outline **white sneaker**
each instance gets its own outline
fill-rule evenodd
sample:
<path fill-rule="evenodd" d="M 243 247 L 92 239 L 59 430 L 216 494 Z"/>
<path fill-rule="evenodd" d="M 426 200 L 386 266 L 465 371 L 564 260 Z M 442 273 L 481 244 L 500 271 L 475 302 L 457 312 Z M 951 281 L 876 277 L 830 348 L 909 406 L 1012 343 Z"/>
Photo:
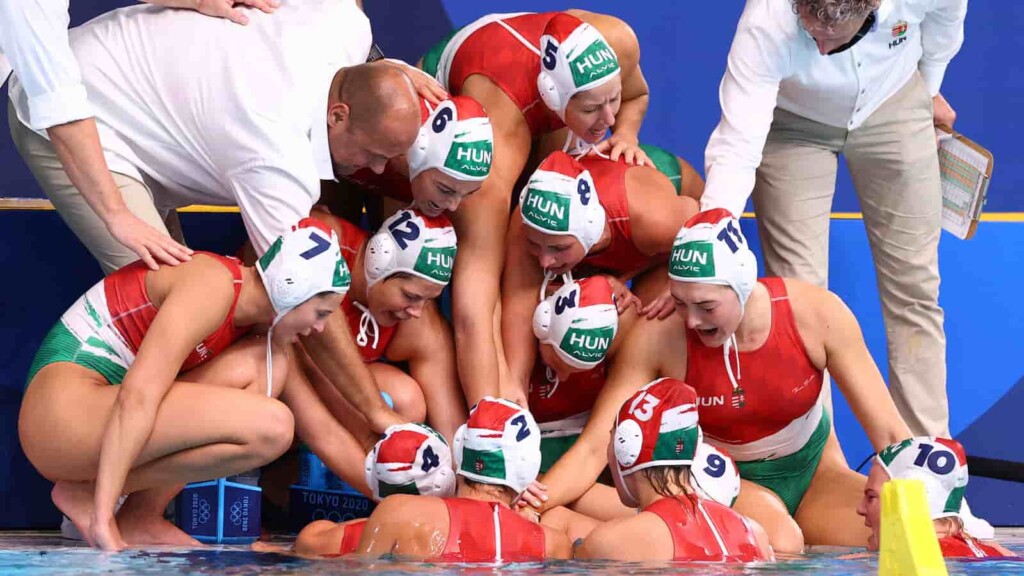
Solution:
<path fill-rule="evenodd" d="M 960 515 L 963 520 L 965 531 L 976 538 L 986 540 L 995 538 L 995 531 L 991 524 L 984 519 L 974 516 L 965 498 L 961 504 Z"/>

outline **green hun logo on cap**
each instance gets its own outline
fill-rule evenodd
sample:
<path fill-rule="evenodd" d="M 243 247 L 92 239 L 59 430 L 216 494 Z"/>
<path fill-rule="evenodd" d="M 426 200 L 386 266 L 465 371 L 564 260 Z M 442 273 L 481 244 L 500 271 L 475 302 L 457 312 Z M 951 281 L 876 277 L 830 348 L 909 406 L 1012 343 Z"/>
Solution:
<path fill-rule="evenodd" d="M 583 362 L 594 363 L 602 360 L 610 346 L 614 335 L 614 327 L 610 326 L 586 329 L 582 328 L 570 328 L 563 337 L 559 347 L 572 357 Z"/>
<path fill-rule="evenodd" d="M 453 264 L 457 249 L 455 246 L 441 247 L 433 247 L 425 246 L 420 253 L 414 267 L 415 271 L 441 284 L 447 284 L 451 277 Z"/>
<path fill-rule="evenodd" d="M 610 75 L 619 69 L 619 64 L 612 50 L 602 39 L 598 38 L 578 55 L 570 55 L 569 62 L 574 84 L 578 88 Z"/>
<path fill-rule="evenodd" d="M 351 283 L 351 276 L 349 268 L 344 258 L 339 257 L 337 261 L 335 270 L 332 281 L 332 287 L 349 289 Z"/>
<path fill-rule="evenodd" d="M 487 140 L 471 141 L 458 141 L 461 135 L 457 135 L 444 164 L 446 168 L 470 177 L 482 178 L 488 175 L 492 162 L 493 148 L 492 142 Z"/>
<path fill-rule="evenodd" d="M 671 275 L 683 278 L 715 278 L 715 265 L 713 255 L 713 244 L 708 241 L 690 241 L 673 247 L 669 265 Z"/>
<path fill-rule="evenodd" d="M 522 207 L 523 217 L 529 222 L 537 227 L 555 232 L 569 232 L 569 214 L 570 198 L 555 192 L 530 187 Z"/>

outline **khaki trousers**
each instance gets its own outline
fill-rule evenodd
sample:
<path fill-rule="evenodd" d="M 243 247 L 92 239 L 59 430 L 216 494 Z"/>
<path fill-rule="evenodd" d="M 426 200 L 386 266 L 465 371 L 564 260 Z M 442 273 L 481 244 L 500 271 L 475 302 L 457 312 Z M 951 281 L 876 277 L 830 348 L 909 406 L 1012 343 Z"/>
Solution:
<path fill-rule="evenodd" d="M 886 331 L 889 366 L 889 387 L 896 406 L 914 434 L 949 436 L 946 384 L 946 344 L 943 326 L 944 313 L 938 302 L 940 280 L 938 262 L 942 202 L 931 99 L 921 78 L 916 74 L 856 130 L 831 127 L 777 108 L 758 171 L 753 196 L 767 276 L 793 277 L 827 288 L 829 260 L 829 227 L 839 153 L 845 157 L 860 202 L 876 273 Z"/>
<path fill-rule="evenodd" d="M 32 172 L 35 178 L 62 218 L 99 263 L 104 273 L 108 274 L 138 259 L 138 255 L 122 245 L 109 232 L 106 226 L 69 179 L 50 141 L 33 131 L 19 121 L 10 102 L 8 108 L 8 121 L 12 138 L 20 154 Z M 125 203 L 132 213 L 159 231 L 166 233 L 183 243 L 180 225 L 176 210 L 159 211 L 155 204 L 152 191 L 160 186 L 146 177 L 143 183 L 134 178 L 118 173 L 112 173 L 115 182 L 120 190 Z"/>

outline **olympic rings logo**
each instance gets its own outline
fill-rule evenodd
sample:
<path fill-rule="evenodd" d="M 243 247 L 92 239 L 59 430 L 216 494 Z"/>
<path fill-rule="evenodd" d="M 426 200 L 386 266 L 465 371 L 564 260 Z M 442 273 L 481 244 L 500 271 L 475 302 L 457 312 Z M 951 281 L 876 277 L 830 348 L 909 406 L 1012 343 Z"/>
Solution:
<path fill-rule="evenodd" d="M 198 510 L 197 516 L 200 524 L 206 524 L 210 520 L 211 516 L 211 508 L 209 502 L 206 499 L 200 500 L 197 506 Z"/>
<path fill-rule="evenodd" d="M 240 525 L 242 521 L 242 505 L 240 501 L 235 501 L 232 505 L 230 509 L 230 513 L 229 517 L 232 523 L 236 526 Z"/>

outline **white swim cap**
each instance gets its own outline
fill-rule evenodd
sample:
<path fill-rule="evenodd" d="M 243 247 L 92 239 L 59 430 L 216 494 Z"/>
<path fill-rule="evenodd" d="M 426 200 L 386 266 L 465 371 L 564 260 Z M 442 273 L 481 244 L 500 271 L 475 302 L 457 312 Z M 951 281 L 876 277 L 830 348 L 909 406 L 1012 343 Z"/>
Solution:
<path fill-rule="evenodd" d="M 304 218 L 290 231 L 279 237 L 255 264 L 276 313 L 275 324 L 290 311 L 316 295 L 325 292 L 334 292 L 345 296 L 351 284 L 349 268 L 341 255 L 337 235 L 329 226 L 313 218 Z"/>
<path fill-rule="evenodd" d="M 969 479 L 966 456 L 963 446 L 956 440 L 920 435 L 886 447 L 875 458 L 892 479 L 916 479 L 924 482 L 930 512 L 933 519 L 950 516 L 959 516 L 965 488 Z"/>
<path fill-rule="evenodd" d="M 450 281 L 457 249 L 456 234 L 449 219 L 445 216 L 429 217 L 414 208 L 408 208 L 398 212 L 384 222 L 380 229 L 368 242 L 364 258 L 364 267 L 368 288 L 380 281 L 398 272 L 404 272 L 443 286 Z"/>
<path fill-rule="evenodd" d="M 389 426 L 382 437 L 368 454 L 364 463 L 365 477 L 375 500 L 379 501 L 392 494 L 405 494 L 444 497 L 452 496 L 455 492 L 455 477 L 449 445 L 441 435 L 424 424 L 407 423 Z"/>
<path fill-rule="evenodd" d="M 742 312 L 757 280 L 757 262 L 742 233 L 737 219 L 725 209 L 718 208 L 699 213 L 686 222 L 678 232 L 674 242 L 669 263 L 669 278 L 676 281 L 723 285 L 731 287 L 738 296 Z"/>
<path fill-rule="evenodd" d="M 729 507 L 733 506 L 739 494 L 741 485 L 738 469 L 734 461 L 728 453 L 706 442 L 701 442 L 698 446 L 691 467 L 691 475 L 693 487 L 700 497 L 710 500 Z"/>
<path fill-rule="evenodd" d="M 462 96 L 455 96 L 441 102 L 420 128 L 417 138 L 407 153 L 410 181 L 425 170 L 435 168 L 460 181 L 484 181 L 489 174 L 493 155 L 493 133 L 490 121 L 482 106 L 473 98 Z"/>
<path fill-rule="evenodd" d="M 548 22 L 540 39 L 541 53 L 541 69 L 536 83 L 543 102 L 564 121 L 566 108 L 571 98 L 577 93 L 599 87 L 620 74 L 620 66 L 615 52 L 596 28 L 569 14 L 559 13 Z"/>
<path fill-rule="evenodd" d="M 695 391 L 680 380 L 669 378 L 660 378 L 651 382 L 639 390 L 624 403 L 617 414 L 612 442 L 615 459 L 612 470 L 621 489 L 633 502 L 623 502 L 630 506 L 637 506 L 636 497 L 628 490 L 624 477 L 650 467 L 692 465 L 698 444 L 702 442 L 702 434 L 699 426 Z"/>
<path fill-rule="evenodd" d="M 539 427 L 529 411 L 506 399 L 485 397 L 471 410 L 468 422 L 460 427 L 456 433 L 454 454 L 459 474 L 471 480 L 486 484 L 507 486 L 519 493 L 538 477 L 541 461 Z"/>
<path fill-rule="evenodd" d="M 520 196 L 520 211 L 523 222 L 528 226 L 546 234 L 574 236 L 587 252 L 599 241 L 604 230 L 606 217 L 590 172 L 568 154 L 557 151 L 549 155 L 531 176 Z"/>
<path fill-rule="evenodd" d="M 601 275 L 568 283 L 537 305 L 533 318 L 533 332 L 542 344 L 550 344 L 559 358 L 571 366 L 580 369 L 588 369 L 598 365 L 604 360 L 617 332 L 618 316 L 612 289 L 607 279 Z"/>

